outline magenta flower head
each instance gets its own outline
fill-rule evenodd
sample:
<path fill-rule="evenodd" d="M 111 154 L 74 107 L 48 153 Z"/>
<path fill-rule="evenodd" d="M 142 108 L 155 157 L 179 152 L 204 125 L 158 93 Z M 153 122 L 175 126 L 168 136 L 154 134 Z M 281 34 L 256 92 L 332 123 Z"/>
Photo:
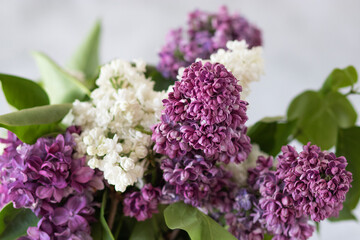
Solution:
<path fill-rule="evenodd" d="M 67 130 L 65 134 L 60 134 L 55 138 L 39 138 L 34 145 L 28 145 L 23 143 L 10 133 L 7 139 L 2 139 L 1 142 L 6 143 L 7 147 L 4 152 L 0 157 L 0 164 L 2 167 L 0 170 L 0 190 L 5 193 L 6 198 L 1 198 L 2 201 L 12 201 L 16 208 L 30 208 L 40 219 L 37 227 L 30 227 L 28 230 L 28 236 L 20 238 L 33 240 L 52 239 L 91 239 L 89 221 L 93 221 L 92 216 L 95 210 L 92 196 L 96 190 L 104 189 L 103 179 L 101 173 L 86 166 L 85 157 L 79 158 L 74 158 L 75 148 L 75 143 L 71 134 L 75 131 L 79 131 L 76 127 L 72 127 Z"/>
<path fill-rule="evenodd" d="M 237 14 L 230 15 L 226 7 L 222 6 L 217 13 L 210 13 L 199 10 L 196 10 L 190 13 L 188 17 L 188 26 L 186 34 L 180 29 L 171 30 L 166 37 L 166 42 L 159 53 L 160 61 L 157 68 L 162 72 L 165 77 L 169 77 L 176 79 L 179 67 L 187 67 L 198 58 L 209 59 L 210 55 L 221 48 L 226 48 L 226 43 L 229 41 L 240 40 L 245 40 L 250 48 L 262 45 L 261 33 L 259 29 L 250 23 L 243 17 Z"/>
<path fill-rule="evenodd" d="M 65 135 L 60 134 L 55 138 L 39 138 L 34 145 L 21 144 L 17 147 L 17 151 L 11 159 L 7 159 L 13 164 L 11 168 L 12 172 L 2 183 L 7 185 L 9 198 L 17 208 L 25 207 L 33 209 L 38 214 L 43 215 L 42 210 L 42 206 L 59 203 L 66 197 L 75 192 L 79 193 L 83 193 L 85 189 L 103 189 L 103 185 L 102 176 L 98 175 L 95 171 L 86 165 L 85 158 L 73 159 L 74 148 L 75 144 L 69 129 Z M 10 169 L 2 169 L 3 174 L 10 170 Z"/>
<path fill-rule="evenodd" d="M 295 149 L 289 146 L 282 147 L 282 154 L 278 156 L 279 166 L 277 172 L 278 177 L 284 181 L 285 190 L 294 198 L 297 210 L 309 215 L 311 219 L 317 222 L 329 217 L 336 216 L 342 208 L 342 204 L 345 200 L 346 194 L 351 186 L 352 178 L 352 174 L 346 170 L 347 160 L 343 157 L 336 157 L 334 153 L 323 151 L 317 146 L 309 143 L 303 147 L 303 151 L 298 154 Z"/>
<path fill-rule="evenodd" d="M 159 187 L 154 187 L 150 184 L 146 184 L 140 191 L 134 191 L 129 193 L 125 195 L 123 202 L 123 211 L 125 216 L 134 217 L 139 221 L 143 221 L 147 219 L 151 218 L 154 213 L 158 213 L 158 206 L 161 195 L 161 191 Z"/>
<path fill-rule="evenodd" d="M 208 62 L 204 63 L 200 62 L 196 62 L 184 70 L 181 81 L 176 82 L 172 92 L 169 93 L 168 98 L 163 100 L 164 108 L 161 123 L 154 126 L 152 138 L 155 142 L 154 150 L 159 153 L 167 155 L 171 158 L 181 157 L 193 149 L 203 151 L 207 159 L 216 159 L 222 162 L 227 163 L 232 162 L 239 163 L 245 160 L 251 150 L 250 138 L 246 134 L 247 129 L 244 125 L 247 120 L 246 110 L 248 103 L 240 99 L 241 86 L 237 84 L 237 79 L 221 64 Z"/>
<path fill-rule="evenodd" d="M 273 168 L 273 160 L 271 156 L 267 158 L 260 156 L 257 161 L 257 165 L 254 169 L 249 169 L 249 178 L 248 180 L 249 184 L 252 188 L 260 193 L 259 206 L 260 209 L 259 220 L 270 234 L 274 235 L 274 239 L 300 239 L 304 240 L 309 238 L 312 234 L 314 230 L 314 227 L 308 224 L 308 217 L 297 210 L 294 199 L 284 188 L 284 183 L 278 176 Z"/>

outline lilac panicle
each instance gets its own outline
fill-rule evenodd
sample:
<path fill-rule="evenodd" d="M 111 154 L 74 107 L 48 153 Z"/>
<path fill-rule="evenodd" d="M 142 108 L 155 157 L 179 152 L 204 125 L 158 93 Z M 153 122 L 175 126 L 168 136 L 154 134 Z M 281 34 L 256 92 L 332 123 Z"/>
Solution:
<path fill-rule="evenodd" d="M 282 152 L 277 159 L 279 163 L 275 171 L 272 164 L 272 158 L 259 157 L 256 168 L 249 169 L 248 183 L 254 190 L 258 190 L 261 195 L 259 205 L 263 212 L 261 217 L 264 219 L 266 230 L 273 235 L 275 239 L 308 239 L 312 234 L 315 227 L 308 224 L 309 217 L 313 220 L 318 222 L 330 217 L 337 216 L 342 207 L 346 194 L 351 186 L 352 174 L 344 169 L 348 163 L 344 157 L 336 157 L 334 153 L 323 151 L 317 146 L 309 143 L 303 147 L 303 151 L 299 153 L 292 147 L 288 145 L 282 147 Z"/>
<path fill-rule="evenodd" d="M 309 238 L 312 234 L 314 230 L 314 227 L 308 224 L 308 218 L 296 209 L 294 200 L 290 194 L 284 189 L 284 184 L 273 169 L 273 161 L 272 157 L 265 158 L 265 157 L 260 156 L 257 161 L 257 167 L 248 170 L 249 174 L 248 181 L 249 185 L 253 187 L 253 190 L 259 191 L 260 195 L 259 202 L 259 206 L 261 210 L 261 221 L 267 232 L 274 236 L 274 239 L 299 239 L 304 240 Z"/>
<path fill-rule="evenodd" d="M 143 221 L 147 219 L 151 218 L 154 213 L 158 213 L 158 206 L 161 195 L 161 191 L 159 187 L 154 187 L 150 184 L 146 184 L 140 191 L 134 191 L 126 194 L 123 203 L 123 211 L 125 216 L 134 217 L 139 221 Z"/>
<path fill-rule="evenodd" d="M 279 166 L 277 172 L 278 177 L 284 182 L 284 189 L 291 195 L 294 200 L 296 209 L 304 214 L 309 215 L 311 219 L 318 222 L 329 217 L 336 217 L 342 208 L 342 204 L 345 200 L 346 194 L 351 186 L 352 178 L 352 174 L 345 169 L 347 162 L 346 157 L 336 157 L 334 153 L 323 151 L 317 146 L 309 143 L 303 147 L 303 151 L 298 154 L 292 146 L 284 146 L 282 149 L 282 154 L 278 156 Z"/>
<path fill-rule="evenodd" d="M 162 72 L 165 77 L 169 77 L 176 79 L 179 67 L 187 67 L 198 58 L 209 59 L 210 55 L 221 48 L 226 48 L 227 41 L 240 40 L 238 41 L 245 40 L 250 48 L 262 45 L 261 33 L 260 30 L 250 23 L 243 17 L 237 14 L 230 15 L 226 7 L 222 6 L 217 13 L 210 13 L 197 10 L 190 13 L 188 19 L 188 28 L 185 36 L 181 28 L 170 31 L 166 37 L 166 42 L 159 53 L 160 61 L 157 68 Z"/>
<path fill-rule="evenodd" d="M 75 144 L 71 134 L 79 129 L 74 127 L 70 127 L 65 134 L 60 134 L 55 138 L 39 138 L 34 145 L 27 145 L 18 140 L 14 134 L 9 133 L 7 139 L 1 139 L 0 142 L 8 144 L 0 158 L 0 164 L 2 167 L 0 171 L 1 180 L 0 189 L 5 192 L 6 198 L 2 198 L 2 205 L 5 201 L 12 201 L 15 208 L 29 208 L 41 219 L 37 227 L 32 227 L 28 229 L 28 235 L 22 239 L 91 239 L 90 234 L 90 229 L 88 221 L 93 219 L 91 216 L 94 212 L 94 205 L 92 195 L 95 191 L 104 188 L 102 174 L 86 166 L 86 161 L 85 157 L 74 159 L 73 156 Z"/>
<path fill-rule="evenodd" d="M 244 125 L 247 120 L 246 109 L 248 103 L 240 99 L 241 86 L 237 84 L 237 79 L 221 64 L 217 64 L 197 62 L 184 70 L 181 81 L 176 82 L 172 92 L 169 93 L 168 98 L 163 100 L 164 108 L 161 122 L 153 127 L 153 134 L 152 138 L 155 142 L 154 150 L 159 153 L 164 154 L 172 158 L 177 158 L 183 156 L 192 149 L 204 152 L 206 158 L 211 159 L 215 159 L 227 163 L 232 162 L 239 163 L 245 160 L 251 150 L 250 138 L 246 134 L 247 129 Z"/>

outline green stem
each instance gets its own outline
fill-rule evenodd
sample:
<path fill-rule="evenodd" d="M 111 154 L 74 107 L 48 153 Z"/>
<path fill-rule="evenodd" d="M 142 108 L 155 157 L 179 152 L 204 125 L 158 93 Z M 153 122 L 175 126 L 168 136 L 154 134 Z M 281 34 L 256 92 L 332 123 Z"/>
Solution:
<path fill-rule="evenodd" d="M 114 223 L 115 217 L 117 212 L 117 208 L 120 201 L 120 200 L 117 196 L 115 191 L 112 191 L 111 194 L 111 204 L 110 211 L 108 219 L 108 225 L 111 230 L 112 230 Z"/>
<path fill-rule="evenodd" d="M 120 233 L 123 223 L 124 219 L 123 215 L 120 219 L 120 220 L 116 228 L 116 230 L 114 236 L 115 240 L 116 238 L 117 240 Z"/>

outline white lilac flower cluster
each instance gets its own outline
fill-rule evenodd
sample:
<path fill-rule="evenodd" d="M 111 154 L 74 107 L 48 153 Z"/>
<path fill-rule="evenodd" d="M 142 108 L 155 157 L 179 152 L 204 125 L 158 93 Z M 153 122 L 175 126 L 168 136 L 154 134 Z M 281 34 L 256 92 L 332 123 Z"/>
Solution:
<path fill-rule="evenodd" d="M 213 64 L 217 62 L 224 65 L 228 71 L 231 71 L 232 73 L 239 82 L 243 89 L 241 97 L 244 99 L 249 95 L 250 89 L 249 84 L 255 81 L 259 81 L 262 74 L 264 74 L 264 64 L 262 54 L 263 51 L 261 46 L 249 48 L 245 40 L 240 41 L 234 40 L 236 41 L 228 41 L 226 45 L 227 49 L 228 50 L 220 49 L 215 53 L 210 56 L 210 60 Z"/>
<path fill-rule="evenodd" d="M 153 90 L 154 82 L 144 76 L 145 68 L 145 63 L 141 61 L 135 61 L 135 66 L 129 62 L 121 60 L 115 60 L 101 67 L 100 75 L 96 82 L 97 88 L 92 92 L 90 101 L 85 102 L 75 101 L 72 108 L 73 124 L 80 126 L 82 131 L 80 135 L 75 136 L 76 141 L 79 154 L 86 154 L 88 158 L 88 165 L 92 168 L 97 168 L 104 172 L 104 177 L 110 184 L 114 185 L 116 190 L 121 192 L 125 191 L 127 186 L 132 185 L 138 181 L 143 175 L 148 163 L 148 155 L 152 144 L 151 137 L 151 126 L 158 122 L 161 115 L 162 105 L 162 101 L 166 96 L 165 92 L 157 92 Z"/>

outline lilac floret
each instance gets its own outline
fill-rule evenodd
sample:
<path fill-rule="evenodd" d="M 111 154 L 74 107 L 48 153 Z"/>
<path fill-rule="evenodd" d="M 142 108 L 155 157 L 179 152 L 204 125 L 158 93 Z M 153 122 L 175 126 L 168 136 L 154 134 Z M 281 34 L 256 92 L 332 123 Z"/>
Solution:
<path fill-rule="evenodd" d="M 135 217 L 139 221 L 143 221 L 147 219 L 151 218 L 154 213 L 158 213 L 158 206 L 160 199 L 161 195 L 161 191 L 159 187 L 154 187 L 150 184 L 146 184 L 140 191 L 134 191 L 126 194 L 123 203 L 123 211 L 125 216 Z"/>

